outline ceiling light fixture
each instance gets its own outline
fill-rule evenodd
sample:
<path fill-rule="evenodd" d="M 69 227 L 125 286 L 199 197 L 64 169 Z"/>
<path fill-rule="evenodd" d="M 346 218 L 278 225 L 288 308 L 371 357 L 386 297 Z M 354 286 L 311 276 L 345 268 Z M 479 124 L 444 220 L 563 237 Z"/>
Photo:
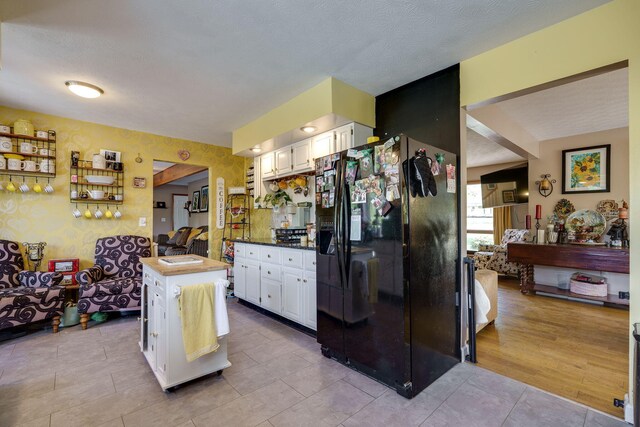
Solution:
<path fill-rule="evenodd" d="M 316 131 L 318 129 L 314 126 L 304 126 L 300 128 L 303 132 L 308 133 L 312 133 Z"/>
<path fill-rule="evenodd" d="M 261 148 L 257 147 L 254 147 L 249 150 L 253 151 L 251 152 L 258 153 L 262 151 Z"/>
<path fill-rule="evenodd" d="M 99 87 L 88 83 L 77 81 L 66 81 L 65 84 L 71 92 L 81 97 L 88 98 L 97 98 L 105 92 Z"/>

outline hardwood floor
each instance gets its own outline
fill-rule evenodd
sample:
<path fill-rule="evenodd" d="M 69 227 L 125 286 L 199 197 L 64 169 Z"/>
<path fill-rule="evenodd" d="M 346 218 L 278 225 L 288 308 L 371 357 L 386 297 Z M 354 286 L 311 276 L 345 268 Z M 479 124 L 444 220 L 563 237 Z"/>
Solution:
<path fill-rule="evenodd" d="M 629 345 L 628 336 L 629 312 L 624 310 L 604 307 L 540 296 L 527 296 L 520 294 L 517 280 L 500 278 L 499 284 L 498 317 L 494 325 L 489 325 L 477 334 L 477 354 L 479 366 L 622 418 L 623 410 L 612 405 L 613 398 L 623 398 L 628 389 L 628 357 Z"/>

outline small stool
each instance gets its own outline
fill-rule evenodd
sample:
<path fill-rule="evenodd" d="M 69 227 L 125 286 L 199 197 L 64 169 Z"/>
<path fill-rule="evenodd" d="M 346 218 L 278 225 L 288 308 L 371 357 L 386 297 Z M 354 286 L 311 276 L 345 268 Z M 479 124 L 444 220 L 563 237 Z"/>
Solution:
<path fill-rule="evenodd" d="M 487 325 L 493 323 L 497 317 L 498 313 L 498 272 L 491 270 L 481 269 L 475 271 L 475 278 L 482 286 L 490 301 L 491 306 L 487 315 L 488 323 L 476 325 L 476 333 Z"/>

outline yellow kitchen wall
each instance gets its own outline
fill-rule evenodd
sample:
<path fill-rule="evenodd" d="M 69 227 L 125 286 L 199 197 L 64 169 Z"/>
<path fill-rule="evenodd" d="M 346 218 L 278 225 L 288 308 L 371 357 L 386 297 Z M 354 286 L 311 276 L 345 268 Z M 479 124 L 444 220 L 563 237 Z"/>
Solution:
<path fill-rule="evenodd" d="M 636 0 L 614 0 L 604 5 L 461 62 L 460 66 L 461 106 L 468 106 L 504 95 L 622 61 L 628 61 L 629 82 L 629 183 L 640 182 L 640 126 L 640 26 L 637 21 L 640 14 L 640 2 Z M 630 312 L 630 330 L 633 323 L 640 321 L 640 293 L 636 291 L 640 278 L 640 227 L 632 227 L 630 233 L 630 277 L 631 289 Z M 633 220 L 640 205 L 640 185 L 630 185 L 630 213 Z M 633 339 L 629 333 L 630 354 L 629 385 L 633 388 Z"/>
<path fill-rule="evenodd" d="M 226 186 L 242 185 L 244 180 L 244 158 L 233 156 L 230 149 L 222 147 L 145 133 L 0 106 L 0 123 L 9 125 L 21 118 L 30 120 L 36 129 L 55 130 L 57 134 L 56 177 L 51 182 L 55 190 L 53 194 L 18 193 L 0 192 L 0 238 L 22 242 L 46 242 L 45 259 L 62 258 L 80 258 L 82 268 L 92 264 L 96 238 L 121 234 L 132 234 L 151 237 L 153 228 L 153 159 L 209 166 L 210 188 L 215 188 L 216 177 L 224 177 Z M 79 151 L 82 159 L 89 160 L 101 147 L 122 152 L 125 180 L 124 203 L 120 208 L 123 214 L 120 220 L 74 219 L 71 214 L 74 207 L 69 201 L 69 179 L 70 151 Z M 215 210 L 215 200 L 212 196 L 209 210 L 210 232 L 210 252 L 212 258 L 218 258 L 223 230 L 215 229 L 215 222 L 211 223 Z M 132 188 L 133 177 L 145 177 L 148 185 L 143 189 Z M 188 150 L 191 156 L 187 162 L 181 162 L 176 152 L 183 149 Z M 148 224 L 144 227 L 137 226 L 139 217 L 145 217 Z M 6 183 L 9 178 L 0 175 L 0 182 Z M 134 159 L 139 155 L 144 160 L 137 164 Z M 82 211 L 87 205 L 78 205 Z M 28 178 L 28 182 L 34 183 L 33 178 Z"/>

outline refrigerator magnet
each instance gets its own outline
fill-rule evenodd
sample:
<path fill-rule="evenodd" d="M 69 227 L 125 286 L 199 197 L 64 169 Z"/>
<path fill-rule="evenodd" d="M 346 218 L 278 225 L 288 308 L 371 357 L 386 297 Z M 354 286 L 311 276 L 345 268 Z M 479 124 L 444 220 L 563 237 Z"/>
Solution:
<path fill-rule="evenodd" d="M 316 198 L 316 206 L 323 206 L 321 205 L 322 201 L 322 193 L 319 191 L 317 191 L 315 196 Z"/>
<path fill-rule="evenodd" d="M 377 174 L 384 170 L 385 160 L 385 156 L 383 146 L 378 145 L 374 149 L 374 173 Z"/>
<path fill-rule="evenodd" d="M 355 182 L 357 173 L 358 166 L 358 162 L 356 161 L 347 161 L 345 169 L 345 180 L 348 184 L 352 184 Z"/>
<path fill-rule="evenodd" d="M 447 192 L 450 193 L 455 193 L 456 191 L 456 167 L 450 164 L 448 164 L 447 166 L 446 164 L 447 184 Z"/>
<path fill-rule="evenodd" d="M 385 142 L 383 146 L 385 150 L 388 148 L 392 147 L 395 142 L 393 138 L 391 138 Z"/>
<path fill-rule="evenodd" d="M 328 156 L 323 159 L 323 169 L 326 171 L 332 169 L 332 163 L 330 157 L 329 158 Z"/>
<path fill-rule="evenodd" d="M 330 189 L 332 190 L 329 190 L 329 207 L 333 207 L 335 203 L 335 193 L 334 189 Z"/>
<path fill-rule="evenodd" d="M 334 162 L 339 160 L 340 158 L 340 153 L 333 153 L 331 156 L 331 160 L 334 161 Z"/>
<path fill-rule="evenodd" d="M 323 192 L 322 195 L 322 207 L 324 208 L 328 208 L 330 207 L 329 202 L 329 192 Z"/>
<path fill-rule="evenodd" d="M 358 152 L 358 151 L 352 148 L 347 150 L 347 157 L 353 158 L 357 156 Z"/>
<path fill-rule="evenodd" d="M 353 189 L 351 193 L 351 202 L 354 204 L 361 204 L 366 203 L 367 187 L 366 180 L 359 180 L 354 183 Z"/>
<path fill-rule="evenodd" d="M 362 231 L 361 227 L 362 221 L 361 208 L 353 208 L 351 215 L 351 228 L 350 241 L 361 241 L 361 237 Z"/>

